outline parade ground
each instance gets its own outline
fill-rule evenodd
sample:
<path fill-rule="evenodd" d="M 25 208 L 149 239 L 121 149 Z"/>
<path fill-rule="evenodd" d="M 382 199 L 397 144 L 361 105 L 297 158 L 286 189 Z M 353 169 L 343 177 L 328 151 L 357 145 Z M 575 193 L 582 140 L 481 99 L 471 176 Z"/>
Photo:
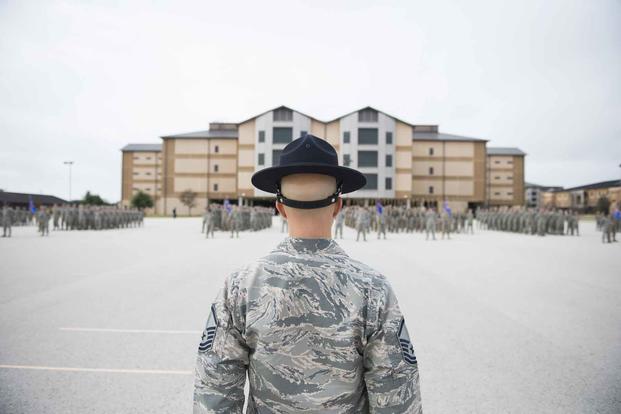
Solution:
<path fill-rule="evenodd" d="M 225 277 L 239 266 L 269 252 L 283 237 L 278 219 L 269 230 L 240 233 L 239 239 L 231 239 L 228 233 L 216 232 L 216 239 L 204 239 L 199 218 L 147 218 L 143 228 L 97 231 L 50 231 L 50 237 L 38 237 L 35 227 L 15 227 L 11 239 L 0 239 L 0 413 L 188 413 L 192 411 L 193 373 L 198 344 L 211 304 Z M 394 287 L 407 323 L 419 363 L 423 409 L 428 413 L 621 413 L 621 243 L 604 244 L 592 221 L 582 221 L 581 236 L 535 236 L 476 230 L 474 235 L 453 234 L 451 240 L 426 241 L 423 233 L 388 234 L 388 240 L 378 240 L 372 233 L 366 242 L 355 242 L 355 231 L 345 227 L 345 239 L 337 241 L 349 255 L 385 273 Z"/>

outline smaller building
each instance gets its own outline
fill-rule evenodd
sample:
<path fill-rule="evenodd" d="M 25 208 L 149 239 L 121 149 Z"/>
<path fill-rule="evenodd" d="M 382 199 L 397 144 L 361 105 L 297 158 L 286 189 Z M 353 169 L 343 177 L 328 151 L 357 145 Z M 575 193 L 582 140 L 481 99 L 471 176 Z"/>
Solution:
<path fill-rule="evenodd" d="M 545 204 L 543 197 L 543 193 L 561 190 L 564 188 L 561 186 L 547 186 L 531 183 L 525 182 L 525 202 L 527 207 L 542 208 Z"/>
<path fill-rule="evenodd" d="M 527 154 L 518 148 L 500 147 L 487 147 L 487 204 L 494 206 L 525 206 L 524 170 L 525 166 L 524 158 Z"/>
<path fill-rule="evenodd" d="M 621 180 L 610 180 L 564 189 L 552 189 L 541 193 L 541 195 L 544 207 L 551 208 L 576 210 L 589 213 L 595 211 L 600 198 L 606 198 L 610 203 L 610 209 L 621 208 Z"/>
<path fill-rule="evenodd" d="M 42 206 L 52 206 L 55 204 L 59 205 L 67 203 L 67 201 L 58 197 L 50 195 L 23 193 L 0 191 L 0 208 L 5 205 L 12 207 L 23 208 L 29 208 L 30 199 L 36 208 Z"/>
<path fill-rule="evenodd" d="M 162 144 L 129 144 L 121 149 L 122 153 L 122 190 L 121 205 L 125 206 L 129 206 L 133 195 L 140 191 L 150 195 L 156 204 L 161 197 L 162 191 Z"/>

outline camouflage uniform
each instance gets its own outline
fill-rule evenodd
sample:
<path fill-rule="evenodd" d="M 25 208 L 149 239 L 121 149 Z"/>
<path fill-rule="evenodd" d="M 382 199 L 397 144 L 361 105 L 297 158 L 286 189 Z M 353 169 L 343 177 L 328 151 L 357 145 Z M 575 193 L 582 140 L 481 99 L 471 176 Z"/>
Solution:
<path fill-rule="evenodd" d="M 242 413 L 246 372 L 249 380 L 248 414 L 269 413 L 422 413 L 417 362 L 394 292 L 385 277 L 367 266 L 349 257 L 333 239 L 303 239 L 287 237 L 268 255 L 230 275 L 213 305 L 198 351 L 194 396 L 194 413 Z"/>
<path fill-rule="evenodd" d="M 343 223 L 345 218 L 345 214 L 342 208 L 337 214 L 335 218 L 335 233 L 334 238 L 336 239 L 340 232 L 340 237 L 342 240 L 343 236 Z"/>

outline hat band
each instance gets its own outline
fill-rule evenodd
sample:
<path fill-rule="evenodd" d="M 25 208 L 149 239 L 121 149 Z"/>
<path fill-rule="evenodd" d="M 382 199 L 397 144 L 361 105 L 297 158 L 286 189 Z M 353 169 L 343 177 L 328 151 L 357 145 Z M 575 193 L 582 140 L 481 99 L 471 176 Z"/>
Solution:
<path fill-rule="evenodd" d="M 277 201 L 285 205 L 293 208 L 306 209 L 312 209 L 324 207 L 332 204 L 336 202 L 341 192 L 342 184 L 339 184 L 335 192 L 331 195 L 324 199 L 308 201 L 293 200 L 286 197 L 281 193 L 280 187 L 278 184 L 276 193 Z"/>

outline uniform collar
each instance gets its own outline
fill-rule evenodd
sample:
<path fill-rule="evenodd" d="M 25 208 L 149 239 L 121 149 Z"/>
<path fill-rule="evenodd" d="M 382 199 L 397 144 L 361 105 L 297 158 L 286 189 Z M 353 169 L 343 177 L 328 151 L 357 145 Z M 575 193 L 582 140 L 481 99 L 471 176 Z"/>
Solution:
<path fill-rule="evenodd" d="M 334 239 L 318 238 L 296 238 L 288 236 L 277 245 L 276 250 L 283 251 L 292 254 L 346 254 L 342 248 L 338 245 Z"/>

